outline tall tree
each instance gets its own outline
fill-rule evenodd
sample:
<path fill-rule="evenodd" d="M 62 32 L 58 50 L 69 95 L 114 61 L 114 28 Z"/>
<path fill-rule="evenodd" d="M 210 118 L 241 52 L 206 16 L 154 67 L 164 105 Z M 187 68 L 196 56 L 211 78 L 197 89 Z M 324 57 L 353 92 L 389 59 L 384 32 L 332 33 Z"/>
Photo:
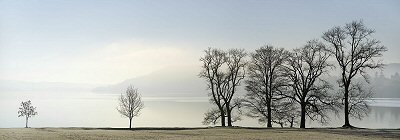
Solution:
<path fill-rule="evenodd" d="M 211 118 L 214 120 L 211 122 L 216 122 L 216 119 L 220 118 L 221 126 L 226 126 L 225 121 L 225 111 L 224 109 L 225 103 L 222 98 L 222 92 L 226 92 L 224 89 L 225 80 L 226 75 L 225 75 L 223 70 L 223 66 L 227 59 L 226 53 L 221 50 L 217 49 L 208 48 L 208 49 L 203 52 L 205 52 L 205 56 L 199 59 L 203 63 L 202 68 L 202 69 L 199 75 L 200 78 L 204 78 L 206 81 L 209 92 L 209 96 L 211 96 L 211 100 L 210 98 L 211 103 L 215 104 L 217 107 L 219 111 L 217 111 L 213 109 L 206 113 L 205 120 L 204 122 L 209 122 L 211 121 L 206 121 Z M 216 113 L 220 113 L 217 116 Z"/>
<path fill-rule="evenodd" d="M 275 108 L 274 105 L 278 105 L 278 103 L 272 103 L 279 99 L 278 94 L 277 94 L 286 83 L 285 77 L 283 77 L 284 69 L 283 64 L 289 54 L 282 48 L 275 48 L 271 46 L 266 45 L 266 46 L 261 47 L 251 54 L 251 59 L 248 65 L 248 77 L 246 81 L 246 85 L 245 89 L 247 90 L 245 105 L 250 108 L 249 116 L 259 118 L 260 123 L 266 121 L 267 127 L 272 127 L 273 118 L 272 111 Z"/>
<path fill-rule="evenodd" d="M 376 61 L 375 59 L 382 56 L 383 52 L 387 51 L 387 48 L 381 45 L 380 41 L 370 37 L 375 31 L 366 27 L 362 21 L 354 21 L 349 23 L 342 27 L 338 26 L 331 29 L 324 33 L 322 37 L 329 45 L 328 49 L 331 54 L 335 56 L 341 73 L 341 77 L 338 81 L 339 85 L 342 89 L 343 93 L 344 105 L 344 110 L 345 122 L 343 127 L 352 127 L 349 121 L 349 116 L 360 116 L 356 114 L 365 113 L 366 110 L 351 110 L 351 99 L 358 99 L 356 98 L 351 98 L 357 93 L 358 93 L 358 96 L 367 97 L 359 93 L 366 93 L 359 90 L 357 90 L 361 92 L 351 92 L 355 89 L 359 89 L 358 84 L 354 84 L 354 77 L 357 75 L 361 75 L 366 79 L 366 69 L 372 69 L 381 68 L 385 65 L 380 61 Z"/>
<path fill-rule="evenodd" d="M 38 114 L 36 111 L 36 107 L 33 107 L 30 100 L 29 100 L 25 102 L 21 102 L 21 107 L 19 108 L 18 115 L 19 113 L 18 117 L 23 117 L 24 115 L 26 120 L 26 124 L 25 128 L 28 128 L 28 120 L 29 118 L 34 116 Z"/>
<path fill-rule="evenodd" d="M 228 126 L 232 126 L 233 119 L 232 114 L 232 110 L 239 105 L 237 102 L 232 102 L 238 86 L 240 85 L 242 79 L 244 79 L 244 68 L 246 64 L 244 59 L 246 55 L 245 51 L 242 49 L 232 49 L 226 52 L 222 50 L 208 48 L 210 49 L 205 50 L 206 55 L 199 60 L 203 63 L 202 68 L 199 77 L 206 79 L 211 98 L 211 102 L 216 105 L 219 111 L 211 110 L 205 114 L 206 116 L 204 122 L 210 122 L 206 119 L 213 118 L 221 118 L 221 126 L 225 126 L 225 119 L 227 119 Z M 218 112 L 221 114 L 218 116 L 214 116 Z"/>
<path fill-rule="evenodd" d="M 232 114 L 232 110 L 240 104 L 237 102 L 233 102 L 232 104 L 232 98 L 233 100 L 235 94 L 237 91 L 237 87 L 240 86 L 242 80 L 244 79 L 245 75 L 245 69 L 246 63 L 245 59 L 246 53 L 243 49 L 230 49 L 227 54 L 228 54 L 227 65 L 227 76 L 226 83 L 227 81 L 226 88 L 227 92 L 225 92 L 222 96 L 225 103 L 226 112 L 227 116 L 228 126 L 232 126 L 232 118 L 233 120 Z M 235 100 L 238 101 L 240 100 Z"/>
<path fill-rule="evenodd" d="M 326 122 L 327 115 L 326 114 L 328 110 L 332 108 L 332 104 L 330 94 L 329 96 L 328 91 L 331 87 L 330 84 L 320 77 L 325 74 L 326 74 L 328 69 L 331 65 L 326 61 L 329 57 L 329 53 L 325 51 L 324 45 L 316 40 L 311 40 L 303 47 L 298 49 L 294 49 L 289 58 L 286 70 L 286 75 L 290 80 L 289 84 L 292 90 L 293 91 L 286 94 L 281 94 L 297 102 L 300 106 L 301 113 L 300 128 L 305 128 L 306 115 L 313 120 L 319 118 L 321 122 Z"/>
<path fill-rule="evenodd" d="M 139 115 L 140 111 L 144 108 L 144 105 L 141 99 L 141 97 L 137 89 L 132 86 L 129 86 L 124 94 L 121 93 L 121 95 L 119 99 L 119 105 L 117 108 L 117 109 L 122 116 L 129 118 L 129 129 L 131 129 L 132 123 L 132 118 Z"/>

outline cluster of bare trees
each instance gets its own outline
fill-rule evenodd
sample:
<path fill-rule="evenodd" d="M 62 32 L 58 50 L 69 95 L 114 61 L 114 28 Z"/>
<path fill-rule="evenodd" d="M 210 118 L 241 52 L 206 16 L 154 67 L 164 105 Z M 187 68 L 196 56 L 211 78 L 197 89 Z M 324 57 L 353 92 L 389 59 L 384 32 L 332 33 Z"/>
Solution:
<path fill-rule="evenodd" d="M 345 122 L 344 127 L 351 127 L 348 116 L 360 119 L 369 113 L 369 109 L 366 100 L 372 96 L 372 90 L 365 89 L 363 85 L 351 80 L 358 75 L 363 76 L 368 83 L 365 69 L 383 68 L 383 63 L 375 59 L 381 57 L 383 52 L 387 50 L 379 41 L 369 38 L 375 31 L 364 26 L 363 21 L 354 21 L 342 27 L 335 27 L 324 33 L 322 37 L 323 41 L 315 40 L 310 40 L 304 46 L 289 51 L 282 48 L 276 48 L 269 45 L 263 46 L 248 55 L 243 49 L 237 49 L 223 50 L 210 48 L 205 51 L 205 56 L 199 60 L 203 63 L 200 77 L 205 79 L 208 85 L 210 101 L 217 106 L 205 114 L 204 124 L 221 122 L 221 126 L 225 126 L 225 122 L 228 121 L 228 126 L 232 126 L 232 122 L 239 120 L 242 113 L 242 108 L 246 109 L 246 115 L 254 118 L 258 118 L 259 122 L 271 127 L 273 123 L 278 124 L 282 127 L 286 125 L 292 127 L 300 120 L 300 127 L 305 128 L 306 117 L 326 124 L 329 119 L 327 113 L 332 111 L 337 114 L 340 109 L 344 109 Z M 341 72 L 338 80 L 339 90 L 334 91 L 332 83 L 327 82 L 329 71 L 337 69 Z M 235 94 L 243 79 L 246 92 L 243 96 Z M 331 59 L 335 59 L 337 63 L 327 63 Z M 234 108 L 238 108 L 237 113 L 232 113 Z"/>

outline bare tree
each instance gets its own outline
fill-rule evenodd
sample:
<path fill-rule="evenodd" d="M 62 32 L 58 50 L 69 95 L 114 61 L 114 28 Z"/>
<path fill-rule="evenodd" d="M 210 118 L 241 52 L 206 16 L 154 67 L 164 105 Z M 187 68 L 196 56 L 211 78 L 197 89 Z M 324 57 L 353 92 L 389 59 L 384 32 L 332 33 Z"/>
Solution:
<path fill-rule="evenodd" d="M 291 92 L 282 95 L 287 97 L 295 101 L 300 105 L 301 113 L 300 128 L 305 128 L 306 115 L 312 120 L 320 119 L 319 121 L 323 123 L 327 122 L 327 111 L 332 108 L 332 99 L 328 93 L 328 90 L 331 89 L 331 85 L 320 77 L 327 72 L 327 70 L 331 65 L 326 62 L 329 57 L 329 53 L 325 51 L 324 45 L 316 40 L 311 40 L 303 47 L 298 49 L 294 49 L 290 56 L 286 70 L 286 74 L 290 81 Z"/>
<path fill-rule="evenodd" d="M 246 63 L 245 59 L 246 53 L 243 49 L 232 49 L 228 51 L 227 68 L 228 72 L 227 70 L 226 88 L 227 92 L 223 92 L 222 97 L 225 103 L 226 112 L 227 116 L 228 126 L 232 126 L 233 118 L 232 114 L 232 110 L 240 104 L 240 103 L 236 102 L 232 104 L 232 100 L 234 97 L 234 93 L 235 95 L 238 86 L 240 86 L 241 81 L 244 79 L 245 75 L 245 69 Z M 236 101 L 242 101 L 238 99 L 237 99 Z"/>
<path fill-rule="evenodd" d="M 351 98 L 351 92 L 353 88 L 353 78 L 357 75 L 361 75 L 369 82 L 366 76 L 366 69 L 372 69 L 381 68 L 385 65 L 380 61 L 376 61 L 375 58 L 381 57 L 383 52 L 387 51 L 387 48 L 382 45 L 379 40 L 374 39 L 370 37 L 375 31 L 366 27 L 362 21 L 354 21 L 349 23 L 342 27 L 334 27 L 323 34 L 322 38 L 327 41 L 329 45 L 328 49 L 330 53 L 334 55 L 338 63 L 341 74 L 340 78 L 338 81 L 339 85 L 343 90 L 344 108 L 345 122 L 343 127 L 352 127 L 349 121 L 349 115 L 354 116 L 361 117 L 358 115 L 351 115 L 354 114 L 363 114 L 365 110 L 351 110 L 350 102 Z"/>
<path fill-rule="evenodd" d="M 31 101 L 29 100 L 25 102 L 21 102 L 21 107 L 19 108 L 18 115 L 19 113 L 18 117 L 26 116 L 25 117 L 26 121 L 26 125 L 25 128 L 28 128 L 28 120 L 29 118 L 34 116 L 38 114 L 35 110 L 36 110 L 36 107 L 34 107 L 31 105 Z"/>
<path fill-rule="evenodd" d="M 206 55 L 199 60 L 203 63 L 202 70 L 199 75 L 200 77 L 205 79 L 207 83 L 209 91 L 210 91 L 209 96 L 211 96 L 211 103 L 215 104 L 219 110 L 218 112 L 220 113 L 219 117 L 212 117 L 217 111 L 212 111 L 205 114 L 207 118 L 211 117 L 213 118 L 217 118 L 221 119 L 221 126 L 225 126 L 225 120 L 227 118 L 228 126 L 232 126 L 233 119 L 232 114 L 232 110 L 239 105 L 233 102 L 234 96 L 236 92 L 237 86 L 239 86 L 241 81 L 244 77 L 244 71 L 245 63 L 244 58 L 246 54 L 244 50 L 238 49 L 232 49 L 227 52 L 217 49 L 213 49 L 209 48 L 205 51 Z M 211 112 L 212 116 L 209 116 Z M 206 120 L 202 123 L 207 122 Z"/>
<path fill-rule="evenodd" d="M 226 53 L 221 50 L 208 48 L 205 52 L 205 56 L 200 59 L 200 60 L 203 64 L 202 66 L 202 70 L 199 75 L 199 77 L 203 78 L 206 80 L 209 91 L 210 91 L 209 96 L 213 97 L 211 98 L 210 102 L 216 105 L 219 111 L 215 111 L 215 109 L 214 109 L 204 115 L 206 115 L 205 119 L 206 118 L 221 119 L 221 126 L 225 126 L 225 113 L 224 108 L 225 104 L 221 96 L 223 92 L 227 92 L 223 89 L 223 85 L 227 82 L 225 82 L 226 77 L 223 71 L 223 66 L 224 64 L 227 60 Z M 221 113 L 219 114 L 221 115 L 213 117 L 209 115 L 215 115 L 215 113 Z M 210 121 L 203 121 L 203 123 L 208 122 Z M 212 122 L 216 122 L 215 120 Z"/>
<path fill-rule="evenodd" d="M 245 105 L 246 107 L 250 108 L 249 116 L 259 118 L 260 123 L 266 121 L 267 127 L 272 127 L 272 123 L 273 121 L 272 116 L 272 111 L 278 103 L 272 103 L 279 100 L 278 93 L 282 87 L 286 85 L 287 78 L 283 77 L 284 69 L 283 64 L 287 57 L 287 52 L 283 48 L 279 49 L 272 46 L 267 45 L 260 48 L 251 54 L 251 59 L 248 65 L 248 77 L 246 81 L 246 89 L 247 91 Z M 275 116 L 281 118 L 284 116 Z"/>
<path fill-rule="evenodd" d="M 129 128 L 131 129 L 132 122 L 132 118 L 139 115 L 140 111 L 144 108 L 144 105 L 141 99 L 141 97 L 137 89 L 132 86 L 129 86 L 124 94 L 121 93 L 121 95 L 119 99 L 119 105 L 117 108 L 117 109 L 122 116 L 129 118 Z"/>

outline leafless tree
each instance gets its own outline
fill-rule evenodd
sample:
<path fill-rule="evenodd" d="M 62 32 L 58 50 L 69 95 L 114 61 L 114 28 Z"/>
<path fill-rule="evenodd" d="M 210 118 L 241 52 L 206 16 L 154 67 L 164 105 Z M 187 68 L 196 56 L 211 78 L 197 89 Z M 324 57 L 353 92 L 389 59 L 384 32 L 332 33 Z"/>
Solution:
<path fill-rule="evenodd" d="M 220 118 L 221 120 L 221 126 L 225 126 L 225 113 L 224 108 L 225 104 L 221 96 L 223 92 L 227 92 L 223 89 L 223 85 L 227 82 L 225 82 L 226 76 L 223 70 L 223 66 L 227 59 L 226 53 L 221 50 L 209 48 L 205 51 L 205 56 L 200 59 L 200 60 L 203 64 L 202 66 L 202 70 L 199 75 L 199 77 L 204 78 L 206 81 L 210 92 L 209 95 L 213 99 L 209 100 L 212 101 L 210 102 L 216 105 L 219 111 L 215 111 L 215 109 L 214 109 L 209 112 L 205 114 L 207 119 L 208 118 L 212 118 L 216 119 Z M 209 115 L 214 115 L 216 113 L 220 113 L 219 117 L 213 117 Z M 202 123 L 207 122 L 209 121 L 203 121 L 204 122 Z M 215 122 L 217 121 L 212 121 Z"/>
<path fill-rule="evenodd" d="M 282 48 L 278 49 L 271 46 L 266 45 L 258 49 L 253 53 L 251 55 L 251 59 L 248 65 L 248 77 L 246 81 L 246 90 L 248 91 L 246 95 L 246 99 L 244 103 L 247 108 L 251 109 L 247 116 L 259 118 L 259 122 L 266 122 L 267 127 L 272 127 L 273 118 L 272 111 L 279 103 L 273 103 L 280 99 L 279 95 L 276 93 L 280 92 L 281 88 L 285 86 L 287 81 L 285 77 L 283 77 L 284 69 L 283 64 L 286 60 L 288 54 L 289 53 Z M 281 118 L 284 116 L 275 116 L 279 118 Z"/>
<path fill-rule="evenodd" d="M 140 111 L 144 108 L 144 105 L 141 99 L 141 95 L 139 94 L 137 89 L 132 86 L 129 86 L 124 94 L 121 93 L 121 95 L 119 99 L 119 105 L 117 108 L 117 109 L 122 116 L 129 118 L 129 128 L 131 129 L 132 122 L 132 118 L 139 115 Z"/>
<path fill-rule="evenodd" d="M 232 126 L 233 119 L 232 114 L 232 110 L 239 105 L 233 102 L 234 96 L 236 92 L 237 86 L 239 86 L 241 81 L 244 77 L 244 71 L 245 63 L 244 58 L 246 54 L 244 50 L 238 49 L 232 49 L 226 52 L 222 50 L 209 48 L 205 51 L 206 55 L 199 60 L 203 63 L 202 70 L 199 75 L 200 77 L 205 79 L 207 83 L 211 98 L 211 103 L 215 104 L 219 110 L 218 112 L 220 113 L 219 117 L 212 117 L 217 111 L 212 111 L 205 114 L 207 119 L 208 117 L 216 118 L 221 118 L 221 126 L 226 126 L 225 118 L 226 120 L 227 118 L 228 126 Z M 211 112 L 212 116 L 209 116 Z M 207 122 L 206 120 L 202 123 Z"/>
<path fill-rule="evenodd" d="M 289 58 L 286 70 L 286 75 L 290 80 L 289 84 L 293 92 L 288 92 L 282 95 L 287 97 L 298 103 L 300 107 L 301 113 L 300 128 L 305 128 L 306 115 L 312 120 L 320 119 L 318 120 L 322 123 L 327 122 L 327 111 L 333 107 L 332 104 L 333 104 L 331 96 L 328 94 L 328 90 L 332 88 L 328 82 L 320 77 L 325 74 L 331 65 L 326 61 L 329 57 L 329 53 L 323 50 L 325 49 L 323 44 L 316 40 L 311 40 L 303 47 L 298 49 L 294 49 Z"/>
<path fill-rule="evenodd" d="M 19 109 L 18 113 L 18 117 L 23 117 L 24 115 L 26 120 L 26 124 L 25 128 L 28 128 L 28 120 L 29 118 L 34 116 L 38 114 L 35 110 L 36 110 L 36 107 L 34 107 L 31 105 L 31 101 L 29 100 L 25 102 L 21 102 L 21 107 Z"/>
<path fill-rule="evenodd" d="M 233 119 L 234 119 L 232 115 L 232 110 L 240 104 L 237 102 L 232 103 L 232 101 L 237 90 L 237 87 L 240 86 L 242 80 L 244 79 L 245 75 L 245 69 L 246 63 L 245 59 L 246 53 L 243 49 L 230 49 L 227 54 L 228 54 L 227 65 L 227 76 L 226 83 L 227 81 L 226 88 L 227 92 L 222 92 L 224 93 L 222 97 L 225 103 L 226 112 L 227 116 L 228 126 L 232 126 Z M 235 101 L 239 101 L 241 100 L 237 100 Z"/>
<path fill-rule="evenodd" d="M 365 110 L 351 110 L 350 101 L 353 87 L 354 77 L 357 75 L 362 75 L 368 83 L 368 79 L 366 79 L 366 69 L 372 69 L 381 68 L 384 66 L 382 62 L 374 59 L 381 57 L 383 52 L 387 51 L 387 48 L 381 45 L 380 41 L 375 39 L 371 38 L 371 36 L 375 31 L 366 27 L 362 21 L 354 21 L 349 23 L 342 27 L 338 26 L 331 29 L 324 33 L 322 37 L 329 45 L 328 49 L 331 54 L 335 56 L 341 73 L 341 77 L 338 81 L 339 85 L 343 90 L 344 108 L 345 122 L 343 127 L 352 127 L 349 121 L 349 115 L 354 116 L 361 117 L 358 115 L 351 115 L 354 114 L 363 114 Z"/>

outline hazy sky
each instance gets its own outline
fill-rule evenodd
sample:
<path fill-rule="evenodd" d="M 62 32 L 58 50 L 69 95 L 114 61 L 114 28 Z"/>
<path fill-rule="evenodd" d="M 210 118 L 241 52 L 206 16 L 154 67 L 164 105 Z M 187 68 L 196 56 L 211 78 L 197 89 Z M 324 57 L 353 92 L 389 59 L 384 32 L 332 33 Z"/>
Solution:
<path fill-rule="evenodd" d="M 165 67 L 181 66 L 185 65 L 189 68 L 197 69 L 202 51 L 208 47 L 229 48 L 245 48 L 250 51 L 264 44 L 270 44 L 278 47 L 293 48 L 302 46 L 307 40 L 319 38 L 323 32 L 334 26 L 343 25 L 353 20 L 363 19 L 367 26 L 376 30 L 374 37 L 382 41 L 389 51 L 384 54 L 384 59 L 386 63 L 400 62 L 400 35 L 400 1 L 396 0 L 391 1 L 383 0 L 370 1 L 366 0 L 358 1 L 317 1 L 279 0 L 275 1 L 257 0 L 228 1 L 203 0 L 199 1 L 177 0 L 110 1 L 88 0 L 83 1 L 77 0 L 28 0 L 0 0 L 0 80 L 10 80 L 40 82 L 65 82 L 103 84 L 112 84 L 130 78 L 147 74 Z"/>

